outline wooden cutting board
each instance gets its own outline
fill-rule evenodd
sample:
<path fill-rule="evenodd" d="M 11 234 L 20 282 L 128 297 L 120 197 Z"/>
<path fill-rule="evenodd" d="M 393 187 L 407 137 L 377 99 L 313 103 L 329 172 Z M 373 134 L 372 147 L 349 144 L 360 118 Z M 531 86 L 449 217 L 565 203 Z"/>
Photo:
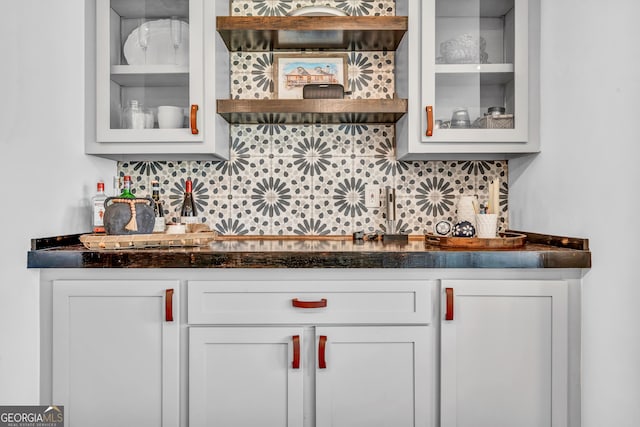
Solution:
<path fill-rule="evenodd" d="M 88 234 L 81 235 L 79 239 L 85 247 L 92 250 L 109 249 L 128 249 L 151 248 L 186 247 L 203 246 L 216 239 L 218 232 L 204 232 L 177 234 L 154 233 L 150 234 L 120 235 Z"/>

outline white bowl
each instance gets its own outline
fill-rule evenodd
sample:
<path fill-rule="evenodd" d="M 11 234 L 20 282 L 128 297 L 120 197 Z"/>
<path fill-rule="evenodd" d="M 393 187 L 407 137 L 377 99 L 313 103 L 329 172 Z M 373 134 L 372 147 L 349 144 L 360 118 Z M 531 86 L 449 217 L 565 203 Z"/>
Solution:
<path fill-rule="evenodd" d="M 287 14 L 290 16 L 347 16 L 347 14 L 342 10 L 327 6 L 307 6 L 292 11 Z"/>
<path fill-rule="evenodd" d="M 184 121 L 184 110 L 182 107 L 172 106 L 159 106 L 157 115 L 158 119 L 159 128 L 163 129 L 172 128 L 182 128 Z"/>

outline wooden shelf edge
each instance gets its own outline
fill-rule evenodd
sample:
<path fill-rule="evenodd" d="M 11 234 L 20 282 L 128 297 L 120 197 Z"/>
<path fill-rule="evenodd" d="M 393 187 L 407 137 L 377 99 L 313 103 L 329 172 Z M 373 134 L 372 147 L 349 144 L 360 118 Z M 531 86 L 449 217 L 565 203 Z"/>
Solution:
<path fill-rule="evenodd" d="M 217 31 L 230 51 L 294 51 L 298 50 L 321 51 L 327 50 L 348 51 L 369 51 L 396 50 L 408 29 L 408 16 L 368 16 L 364 17 L 344 16 L 337 17 L 329 16 L 312 17 L 306 16 L 293 17 L 229 16 L 216 17 Z"/>
<path fill-rule="evenodd" d="M 350 30 L 355 31 L 408 31 L 408 17 L 404 16 L 287 16 L 217 16 L 216 23 L 218 31 L 263 30 L 314 31 Z"/>
<path fill-rule="evenodd" d="M 231 124 L 310 124 L 369 123 L 392 124 L 397 122 L 407 111 L 407 99 L 354 100 L 332 99 L 312 100 L 306 99 L 304 100 L 217 100 L 217 112 Z"/>
<path fill-rule="evenodd" d="M 325 99 L 262 99 L 258 100 L 244 99 L 221 99 L 217 101 L 217 107 L 218 113 L 340 113 L 396 112 L 406 113 L 408 104 L 406 99 Z"/>

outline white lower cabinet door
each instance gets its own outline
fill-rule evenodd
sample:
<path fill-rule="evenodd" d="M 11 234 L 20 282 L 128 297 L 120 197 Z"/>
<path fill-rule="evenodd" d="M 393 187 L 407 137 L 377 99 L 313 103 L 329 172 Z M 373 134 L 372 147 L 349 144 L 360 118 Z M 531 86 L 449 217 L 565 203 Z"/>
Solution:
<path fill-rule="evenodd" d="M 441 366 L 441 427 L 563 427 L 567 425 L 567 360 L 568 316 L 567 283 L 562 281 L 472 280 L 442 280 Z"/>
<path fill-rule="evenodd" d="M 431 340 L 432 326 L 396 326 L 362 327 L 316 327 L 316 427 L 399 427 L 432 426 L 433 379 L 431 373 L 433 364 Z"/>
<path fill-rule="evenodd" d="M 53 281 L 53 376 L 52 403 L 65 406 L 65 427 L 107 427 L 120 426 L 151 427 L 179 425 L 179 342 L 178 309 L 179 281 L 104 281 L 77 280 L 73 281 Z"/>
<path fill-rule="evenodd" d="M 303 369 L 304 359 L 301 355 L 304 347 L 303 328 L 291 327 L 191 327 L 189 335 L 189 427 L 216 427 L 220 426 L 237 427 L 297 427 L 303 425 Z"/>

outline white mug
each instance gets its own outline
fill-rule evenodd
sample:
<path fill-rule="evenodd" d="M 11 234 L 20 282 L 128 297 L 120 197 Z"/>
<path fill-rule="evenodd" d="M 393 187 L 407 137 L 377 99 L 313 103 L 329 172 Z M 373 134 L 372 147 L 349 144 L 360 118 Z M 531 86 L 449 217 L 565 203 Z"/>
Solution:
<path fill-rule="evenodd" d="M 158 122 L 159 128 L 165 129 L 172 128 L 182 128 L 184 121 L 184 110 L 182 107 L 172 106 L 158 106 Z"/>

